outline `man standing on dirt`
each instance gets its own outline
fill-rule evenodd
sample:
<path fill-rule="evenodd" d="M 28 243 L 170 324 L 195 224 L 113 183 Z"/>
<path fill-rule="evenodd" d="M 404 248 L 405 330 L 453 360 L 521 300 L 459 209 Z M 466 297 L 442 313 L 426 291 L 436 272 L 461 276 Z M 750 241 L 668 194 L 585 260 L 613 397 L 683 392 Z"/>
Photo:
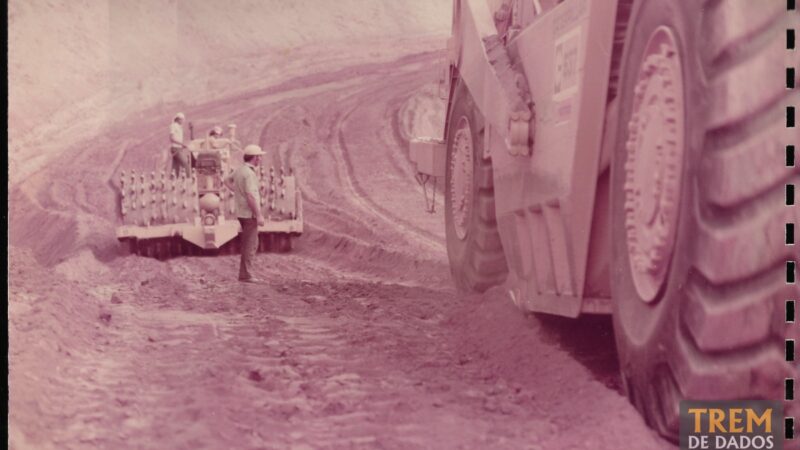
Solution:
<path fill-rule="evenodd" d="M 190 158 L 189 152 L 187 147 L 183 142 L 183 123 L 185 120 L 185 116 L 182 112 L 178 112 L 175 116 L 170 126 L 170 153 L 172 157 L 172 169 L 175 173 L 175 177 L 179 177 L 183 171 L 188 175 L 191 171 Z"/>
<path fill-rule="evenodd" d="M 242 229 L 240 239 L 241 254 L 239 276 L 239 281 L 252 283 L 256 283 L 260 281 L 253 276 L 253 264 L 258 247 L 258 225 L 263 224 L 264 220 L 260 208 L 260 201 L 259 184 L 256 171 L 261 162 L 261 157 L 265 154 L 260 146 L 252 144 L 245 147 L 244 152 L 244 164 L 237 169 L 233 174 L 225 179 L 225 184 L 234 194 L 236 213 Z"/>

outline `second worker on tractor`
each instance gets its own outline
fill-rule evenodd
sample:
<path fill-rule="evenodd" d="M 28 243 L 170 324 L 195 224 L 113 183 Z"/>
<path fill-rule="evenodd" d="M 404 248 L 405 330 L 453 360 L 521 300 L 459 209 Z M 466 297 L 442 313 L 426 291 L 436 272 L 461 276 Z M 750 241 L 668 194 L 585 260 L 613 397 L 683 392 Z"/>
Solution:
<path fill-rule="evenodd" d="M 178 112 L 170 125 L 170 150 L 172 169 L 174 171 L 176 178 L 183 174 L 187 175 L 191 174 L 191 156 L 187 147 L 184 143 L 183 128 L 183 123 L 185 120 L 185 116 L 182 112 Z"/>

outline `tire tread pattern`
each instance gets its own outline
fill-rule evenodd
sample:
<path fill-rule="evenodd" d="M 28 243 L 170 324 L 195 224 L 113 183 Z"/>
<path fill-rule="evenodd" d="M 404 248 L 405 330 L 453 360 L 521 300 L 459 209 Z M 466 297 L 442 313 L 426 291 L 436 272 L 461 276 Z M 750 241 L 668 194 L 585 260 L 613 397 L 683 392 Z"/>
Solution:
<path fill-rule="evenodd" d="M 796 327 L 786 326 L 783 316 L 784 300 L 797 297 L 798 285 L 786 285 L 781 267 L 790 250 L 783 242 L 783 223 L 798 221 L 797 208 L 786 207 L 782 200 L 783 182 L 796 178 L 797 170 L 782 165 L 783 149 L 792 139 L 775 108 L 781 108 L 783 81 L 763 71 L 776 72 L 786 61 L 785 51 L 779 52 L 772 36 L 780 36 L 786 22 L 775 16 L 786 13 L 779 1 L 768 2 L 773 8 L 763 8 L 762 2 L 717 2 L 706 9 L 705 24 L 712 26 L 704 63 L 705 73 L 712 74 L 710 116 L 697 179 L 697 204 L 693 211 L 699 227 L 698 246 L 674 338 L 676 345 L 669 363 L 659 370 L 651 386 L 634 386 L 626 379 L 629 396 L 651 426 L 667 437 L 677 439 L 678 427 L 677 412 L 680 398 L 739 399 L 752 398 L 783 399 L 783 379 L 797 375 L 797 370 L 784 360 L 783 340 L 797 337 Z M 740 47 L 760 38 L 770 43 L 754 51 L 736 51 Z M 796 406 L 786 402 L 786 415 L 800 415 Z M 741 55 L 733 65 L 727 55 Z M 766 121 L 767 126 L 753 126 Z"/>
<path fill-rule="evenodd" d="M 472 134 L 477 134 L 479 143 L 474 144 L 474 177 L 476 192 L 474 191 L 473 216 L 469 226 L 466 246 L 462 261 L 451 260 L 451 271 L 457 287 L 462 291 L 483 292 L 491 287 L 503 283 L 507 274 L 507 267 L 495 215 L 495 203 L 491 160 L 483 157 L 483 151 L 481 139 L 483 135 L 483 119 L 464 83 L 459 80 L 454 93 L 453 111 L 455 116 L 463 109 L 463 113 L 470 116 L 471 126 L 479 128 Z M 447 233 L 449 241 L 458 239 L 452 233 L 448 225 Z"/>

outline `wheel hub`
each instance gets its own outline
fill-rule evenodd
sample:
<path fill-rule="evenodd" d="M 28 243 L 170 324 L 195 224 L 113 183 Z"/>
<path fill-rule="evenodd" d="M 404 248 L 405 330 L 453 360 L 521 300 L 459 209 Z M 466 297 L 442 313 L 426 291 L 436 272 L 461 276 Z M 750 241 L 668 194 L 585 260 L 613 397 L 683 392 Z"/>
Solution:
<path fill-rule="evenodd" d="M 684 109 L 682 67 L 675 37 L 667 27 L 659 27 L 652 34 L 646 47 L 635 85 L 631 117 L 628 126 L 629 135 L 626 144 L 627 159 L 624 168 L 625 220 L 628 254 L 634 283 L 640 298 L 646 302 L 653 302 L 665 280 L 674 247 L 678 216 L 684 155 Z"/>
<path fill-rule="evenodd" d="M 473 143 L 469 121 L 463 116 L 459 121 L 455 134 L 453 146 L 453 154 L 451 160 L 451 179 L 450 192 L 452 200 L 451 205 L 451 211 L 457 237 L 463 241 L 466 237 L 472 211 L 473 197 Z"/>

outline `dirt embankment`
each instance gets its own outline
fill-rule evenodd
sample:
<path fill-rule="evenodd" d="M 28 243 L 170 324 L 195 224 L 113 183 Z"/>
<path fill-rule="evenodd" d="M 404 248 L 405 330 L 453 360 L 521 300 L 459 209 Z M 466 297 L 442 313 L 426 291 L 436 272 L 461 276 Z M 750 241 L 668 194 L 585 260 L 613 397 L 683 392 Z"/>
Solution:
<path fill-rule="evenodd" d="M 341 67 L 366 60 L 387 61 L 406 52 L 409 40 L 417 42 L 420 35 L 440 36 L 429 41 L 442 40 L 449 30 L 450 1 L 410 1 L 307 0 L 288 2 L 276 0 L 193 1 L 177 0 L 116 1 L 14 0 L 9 3 L 9 145 L 11 182 L 15 184 L 49 163 L 53 157 L 81 140 L 102 133 L 137 112 L 161 115 L 167 120 L 177 109 L 250 90 L 337 65 Z"/>

